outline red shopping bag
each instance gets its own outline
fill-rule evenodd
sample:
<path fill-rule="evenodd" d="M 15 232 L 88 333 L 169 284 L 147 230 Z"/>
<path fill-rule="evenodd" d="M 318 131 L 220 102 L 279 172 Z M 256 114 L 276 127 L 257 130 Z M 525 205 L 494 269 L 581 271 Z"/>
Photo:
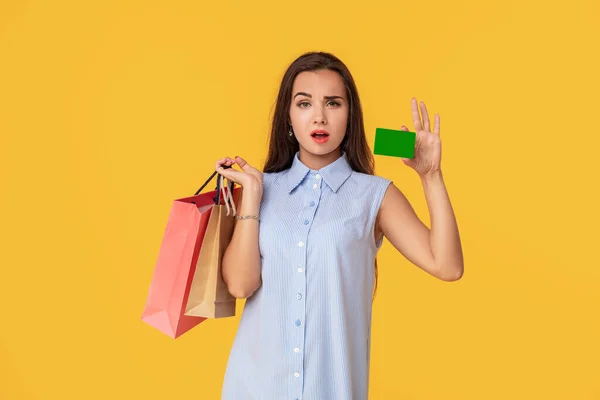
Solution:
<path fill-rule="evenodd" d="M 142 315 L 142 321 L 159 330 L 174 339 L 180 336 L 208 318 L 185 315 L 186 305 L 195 271 L 199 253 L 202 245 L 211 213 L 214 207 L 228 201 L 227 196 L 223 196 L 222 179 L 217 179 L 217 185 L 215 191 L 199 194 L 217 173 L 215 171 L 211 176 L 193 196 L 174 200 L 168 219 L 152 277 L 146 302 Z M 234 189 L 234 183 L 229 181 L 228 190 L 237 196 L 239 188 Z"/>

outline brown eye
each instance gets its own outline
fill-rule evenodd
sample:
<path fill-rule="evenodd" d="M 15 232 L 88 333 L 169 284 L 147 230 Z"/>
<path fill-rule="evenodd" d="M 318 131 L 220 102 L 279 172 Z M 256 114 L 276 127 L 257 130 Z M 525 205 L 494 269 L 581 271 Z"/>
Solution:
<path fill-rule="evenodd" d="M 340 103 L 336 101 L 331 101 L 327 104 L 330 104 L 337 107 L 338 106 L 340 106 Z"/>
<path fill-rule="evenodd" d="M 306 101 L 301 101 L 303 102 L 299 102 L 298 105 L 299 107 L 304 108 L 305 104 L 307 106 L 311 104 Z"/>

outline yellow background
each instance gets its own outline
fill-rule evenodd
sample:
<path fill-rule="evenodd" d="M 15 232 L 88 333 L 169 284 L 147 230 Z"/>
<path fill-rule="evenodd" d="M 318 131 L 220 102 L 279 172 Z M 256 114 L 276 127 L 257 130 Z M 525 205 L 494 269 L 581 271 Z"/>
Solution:
<path fill-rule="evenodd" d="M 210 174 L 217 158 L 240 155 L 260 167 L 265 158 L 268 122 L 281 76 L 291 60 L 307 50 L 330 50 L 348 64 L 359 86 L 371 145 L 376 127 L 411 127 L 410 98 L 415 96 L 441 115 L 444 173 L 461 231 L 466 265 L 464 280 L 452 284 L 436 281 L 405 261 L 387 242 L 380 253 L 380 287 L 375 301 L 370 399 L 600 399 L 600 295 L 598 162 L 598 123 L 600 2 L 579 0 L 553 4 L 546 1 L 436 1 L 368 2 L 361 6 L 338 2 L 158 1 L 2 1 L 0 5 L 0 244 L 0 399 L 218 399 L 226 361 L 240 316 L 220 321 L 208 321 L 175 341 L 139 321 L 172 199 L 192 194 Z M 377 173 L 396 181 L 425 221 L 429 221 L 420 182 L 414 173 L 396 159 L 377 157 Z"/>

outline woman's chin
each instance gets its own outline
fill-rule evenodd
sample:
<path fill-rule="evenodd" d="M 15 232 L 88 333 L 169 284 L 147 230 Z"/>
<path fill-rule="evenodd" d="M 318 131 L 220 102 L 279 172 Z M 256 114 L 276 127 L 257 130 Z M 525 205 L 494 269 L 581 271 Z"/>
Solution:
<path fill-rule="evenodd" d="M 318 144 L 312 143 L 307 146 L 302 146 L 305 152 L 309 153 L 316 156 L 324 156 L 329 155 L 333 152 L 339 151 L 341 155 L 341 151 L 339 148 L 339 144 L 337 147 L 334 143 Z"/>
<path fill-rule="evenodd" d="M 307 143 L 300 143 L 300 146 L 309 152 L 313 154 L 318 154 L 323 155 L 328 154 L 337 149 L 340 145 L 340 143 L 336 143 L 336 141 L 329 140 L 324 143 L 318 143 L 314 141 L 311 141 Z"/>

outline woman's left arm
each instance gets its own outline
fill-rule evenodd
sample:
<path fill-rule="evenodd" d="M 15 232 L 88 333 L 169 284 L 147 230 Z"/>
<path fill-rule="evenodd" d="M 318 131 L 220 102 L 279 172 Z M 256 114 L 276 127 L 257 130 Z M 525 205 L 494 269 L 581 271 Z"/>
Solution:
<path fill-rule="evenodd" d="M 441 171 L 441 157 L 440 120 L 439 115 L 435 115 L 433 132 L 430 131 L 430 123 L 425 104 L 421 102 L 422 121 L 417 106 L 417 99 L 412 99 L 413 120 L 417 136 L 414 158 L 402 160 L 406 165 L 414 169 L 421 179 L 430 216 L 431 230 L 420 220 L 405 196 L 393 183 L 389 186 L 380 208 L 378 219 L 378 228 L 396 249 L 414 264 L 434 276 L 445 281 L 456 281 L 462 277 L 464 269 L 462 249 L 457 223 Z M 408 130 L 403 125 L 402 130 Z"/>

